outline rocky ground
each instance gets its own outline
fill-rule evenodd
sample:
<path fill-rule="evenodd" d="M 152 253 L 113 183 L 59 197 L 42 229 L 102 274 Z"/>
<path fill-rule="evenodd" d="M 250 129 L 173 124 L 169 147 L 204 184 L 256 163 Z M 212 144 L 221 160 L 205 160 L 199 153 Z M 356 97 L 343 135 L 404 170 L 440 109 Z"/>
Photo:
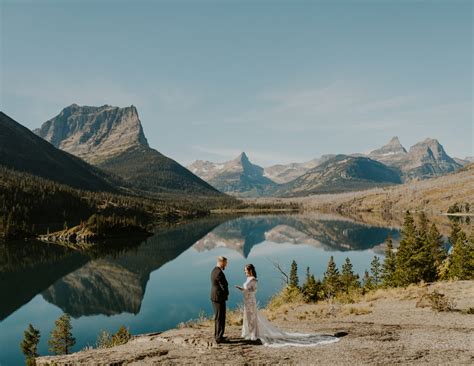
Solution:
<path fill-rule="evenodd" d="M 193 323 L 181 328 L 160 333 L 137 336 L 124 345 L 107 349 L 82 351 L 68 356 L 42 357 L 37 360 L 37 365 L 163 365 L 186 364 L 279 364 L 283 365 L 304 364 L 337 365 L 380 364 L 474 364 L 474 281 L 441 282 L 430 286 L 416 286 L 405 289 L 380 290 L 369 294 L 352 304 L 325 303 L 311 304 L 286 304 L 276 309 L 265 311 L 271 322 L 287 330 L 333 334 L 340 332 L 348 333 L 339 342 L 322 346 L 299 348 L 292 347 L 272 348 L 246 342 L 239 338 L 240 325 L 229 325 L 225 334 L 232 339 L 230 344 L 215 344 L 212 338 L 213 328 L 210 322 Z M 427 295 L 435 290 L 445 295 L 453 307 L 450 311 L 439 312 L 433 309 Z"/>

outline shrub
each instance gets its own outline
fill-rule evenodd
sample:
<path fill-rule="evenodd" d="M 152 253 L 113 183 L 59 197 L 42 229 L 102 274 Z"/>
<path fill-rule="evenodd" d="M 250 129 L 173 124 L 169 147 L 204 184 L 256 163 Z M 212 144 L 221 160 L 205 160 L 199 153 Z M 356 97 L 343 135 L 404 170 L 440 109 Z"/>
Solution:
<path fill-rule="evenodd" d="M 128 329 L 122 324 L 119 329 L 116 333 L 112 335 L 108 332 L 104 330 L 98 335 L 96 342 L 96 348 L 108 348 L 113 347 L 119 345 L 125 344 L 131 339 L 131 335 Z"/>
<path fill-rule="evenodd" d="M 292 303 L 304 303 L 305 300 L 303 295 L 299 289 L 292 286 L 288 286 L 283 288 L 280 292 L 271 298 L 267 306 L 267 309 L 274 310 L 280 307 L 285 304 Z"/>

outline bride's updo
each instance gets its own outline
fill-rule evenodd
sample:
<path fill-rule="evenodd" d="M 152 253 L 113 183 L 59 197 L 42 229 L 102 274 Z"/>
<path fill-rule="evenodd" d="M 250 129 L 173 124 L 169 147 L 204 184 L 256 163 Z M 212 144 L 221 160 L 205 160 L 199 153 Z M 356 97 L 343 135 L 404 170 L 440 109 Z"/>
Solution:
<path fill-rule="evenodd" d="M 247 264 L 245 267 L 245 268 L 253 277 L 257 278 L 257 275 L 255 267 L 253 264 Z"/>

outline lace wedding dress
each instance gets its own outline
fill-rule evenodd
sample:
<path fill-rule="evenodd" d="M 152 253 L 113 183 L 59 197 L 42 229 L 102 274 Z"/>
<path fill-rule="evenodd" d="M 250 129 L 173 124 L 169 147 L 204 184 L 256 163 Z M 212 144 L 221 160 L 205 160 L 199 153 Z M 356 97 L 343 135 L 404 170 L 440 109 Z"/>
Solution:
<path fill-rule="evenodd" d="M 279 329 L 271 324 L 261 312 L 257 310 L 256 298 L 257 280 L 253 277 L 248 277 L 242 288 L 244 299 L 242 338 L 249 340 L 255 340 L 260 339 L 265 346 L 275 347 L 292 346 L 313 346 L 336 342 L 340 339 L 333 336 L 318 334 L 290 333 Z"/>

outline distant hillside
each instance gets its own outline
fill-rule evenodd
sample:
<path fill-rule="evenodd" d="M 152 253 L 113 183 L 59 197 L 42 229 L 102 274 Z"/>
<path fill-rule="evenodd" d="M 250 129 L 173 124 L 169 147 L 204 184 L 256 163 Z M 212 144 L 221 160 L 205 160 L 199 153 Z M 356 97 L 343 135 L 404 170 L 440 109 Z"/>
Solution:
<path fill-rule="evenodd" d="M 225 197 L 210 185 L 173 160 L 152 149 L 145 146 L 136 146 L 124 151 L 123 152 L 100 163 L 96 166 L 106 171 L 111 172 L 121 177 L 127 182 L 144 194 L 148 193 L 160 197 L 164 194 L 178 195 L 191 194 L 199 196 Z"/>
<path fill-rule="evenodd" d="M 301 176 L 311 169 L 336 156 L 334 155 L 323 155 L 317 159 L 313 159 L 307 162 L 301 163 L 279 164 L 264 168 L 264 175 L 275 182 L 281 184 L 287 183 Z"/>
<path fill-rule="evenodd" d="M 220 191 L 241 197 L 256 197 L 264 194 L 276 184 L 273 181 L 263 175 L 263 168 L 259 166 L 252 164 L 245 153 L 241 153 L 238 157 L 230 161 L 222 163 L 214 163 L 206 161 L 196 161 L 188 167 L 192 172 L 200 176 Z"/>
<path fill-rule="evenodd" d="M 96 213 L 106 216 L 114 216 L 122 218 L 130 218 L 144 225 L 157 225 L 179 221 L 189 218 L 207 215 L 210 207 L 203 201 L 189 202 L 185 200 L 176 201 L 172 203 L 138 197 L 126 196 L 105 192 L 94 192 L 81 190 L 33 175 L 13 170 L 0 166 L 0 239 L 20 239 L 46 233 L 49 228 L 53 231 L 62 229 L 64 225 L 74 226 L 87 219 L 92 215 Z"/>
<path fill-rule="evenodd" d="M 401 185 L 370 190 L 359 192 L 324 195 L 308 197 L 301 201 L 309 208 L 335 210 L 345 212 L 370 211 L 387 212 L 402 212 L 406 210 L 422 210 L 434 213 L 446 213 L 451 206 L 456 203 L 468 203 L 474 208 L 474 162 L 456 171 L 444 176 L 418 181 L 407 182 Z"/>
<path fill-rule="evenodd" d="M 343 155 L 337 155 L 307 172 L 302 176 L 288 183 L 277 188 L 273 193 L 274 196 L 290 197 L 299 196 L 305 196 L 313 194 L 329 193 L 362 190 L 374 187 L 379 187 L 388 185 L 401 183 L 399 172 L 396 170 L 388 167 L 381 163 L 365 157 L 358 157 Z"/>
<path fill-rule="evenodd" d="M 114 186 L 116 182 L 111 177 L 76 157 L 60 150 L 37 136 L 29 130 L 18 123 L 2 112 L 0 112 L 0 165 L 14 170 L 25 172 L 77 188 L 93 191 L 118 191 Z"/>
<path fill-rule="evenodd" d="M 223 195 L 210 185 L 170 158 L 149 147 L 135 106 L 122 108 L 105 105 L 100 107 L 80 106 L 74 104 L 63 109 L 61 113 L 44 124 L 34 132 L 59 148 L 78 156 L 108 172 L 118 175 L 142 193 L 160 197 L 164 194 L 170 194 L 179 195 L 183 194 L 218 197 Z"/>

